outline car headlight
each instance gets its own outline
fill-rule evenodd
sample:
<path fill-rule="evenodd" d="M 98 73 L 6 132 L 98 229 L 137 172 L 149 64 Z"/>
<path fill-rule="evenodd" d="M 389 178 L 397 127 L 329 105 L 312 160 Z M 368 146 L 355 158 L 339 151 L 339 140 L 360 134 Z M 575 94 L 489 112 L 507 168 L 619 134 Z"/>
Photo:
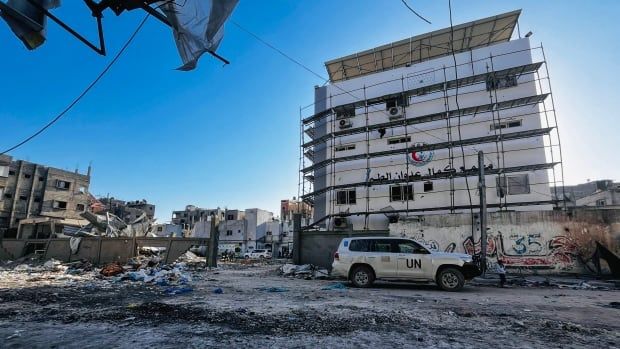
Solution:
<path fill-rule="evenodd" d="M 463 257 L 460 258 L 465 262 L 471 262 L 469 263 L 473 262 L 473 258 L 470 256 L 466 256 L 468 257 L 463 256 Z"/>

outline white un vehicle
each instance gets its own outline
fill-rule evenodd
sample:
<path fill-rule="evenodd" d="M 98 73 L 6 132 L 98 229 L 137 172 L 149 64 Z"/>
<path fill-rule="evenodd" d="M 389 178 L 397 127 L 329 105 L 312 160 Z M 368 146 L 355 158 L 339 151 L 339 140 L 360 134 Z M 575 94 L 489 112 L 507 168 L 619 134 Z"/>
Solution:
<path fill-rule="evenodd" d="M 257 249 L 249 252 L 244 253 L 244 258 L 247 259 L 268 259 L 272 258 L 272 255 L 270 251 L 261 249 Z"/>
<path fill-rule="evenodd" d="M 436 282 L 443 290 L 452 291 L 459 291 L 464 285 L 465 281 L 481 274 L 478 266 L 473 260 L 471 255 L 466 254 L 439 252 L 433 252 L 413 240 L 401 238 L 381 237 L 360 237 L 358 238 L 343 238 L 334 257 L 334 261 L 332 265 L 332 275 L 346 278 L 358 287 L 370 287 L 376 279 L 402 281 Z"/>

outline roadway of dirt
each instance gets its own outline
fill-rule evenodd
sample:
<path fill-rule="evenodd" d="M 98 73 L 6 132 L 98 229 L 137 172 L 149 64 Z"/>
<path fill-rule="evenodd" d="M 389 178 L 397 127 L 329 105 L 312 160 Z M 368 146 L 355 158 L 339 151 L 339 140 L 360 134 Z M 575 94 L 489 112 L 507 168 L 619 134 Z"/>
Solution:
<path fill-rule="evenodd" d="M 379 283 L 373 289 L 329 289 L 336 281 L 288 278 L 277 275 L 273 265 L 227 265 L 215 270 L 200 269 L 193 272 L 192 292 L 173 296 L 163 293 L 162 287 L 129 281 L 116 282 L 93 278 L 94 273 L 78 276 L 50 273 L 0 272 L 0 348 L 144 348 L 149 347 L 168 348 L 203 347 L 288 348 L 346 347 L 365 348 L 404 347 L 443 348 L 477 347 L 546 348 L 616 348 L 620 345 L 620 309 L 611 306 L 620 300 L 620 291 L 558 289 L 554 288 L 506 288 L 467 286 L 462 292 L 448 293 L 429 285 Z"/>

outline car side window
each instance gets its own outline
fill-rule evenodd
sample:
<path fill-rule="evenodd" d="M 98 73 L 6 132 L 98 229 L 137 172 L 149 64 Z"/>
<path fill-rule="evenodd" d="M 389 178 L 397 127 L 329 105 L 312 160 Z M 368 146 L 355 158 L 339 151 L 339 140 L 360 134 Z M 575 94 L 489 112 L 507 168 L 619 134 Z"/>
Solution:
<path fill-rule="evenodd" d="M 371 244 L 371 251 L 374 252 L 378 252 L 389 253 L 393 252 L 392 245 L 393 240 L 381 240 L 377 239 L 379 240 L 374 240 Z"/>
<path fill-rule="evenodd" d="M 426 249 L 417 243 L 413 241 L 407 240 L 398 240 L 397 244 L 399 253 L 412 254 L 427 254 L 428 252 Z"/>
<path fill-rule="evenodd" d="M 370 250 L 369 246 L 370 244 L 370 240 L 365 239 L 362 239 L 358 240 L 352 240 L 350 243 L 349 249 L 350 251 L 361 252 L 369 252 Z"/>

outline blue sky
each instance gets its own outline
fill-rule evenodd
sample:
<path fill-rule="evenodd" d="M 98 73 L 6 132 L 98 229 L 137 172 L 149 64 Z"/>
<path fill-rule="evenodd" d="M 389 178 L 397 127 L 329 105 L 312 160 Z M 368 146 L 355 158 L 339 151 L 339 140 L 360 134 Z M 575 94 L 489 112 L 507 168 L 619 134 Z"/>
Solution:
<path fill-rule="evenodd" d="M 233 62 L 226 66 L 206 55 L 192 73 L 173 70 L 181 64 L 169 29 L 151 18 L 116 65 L 76 107 L 48 131 L 10 154 L 17 158 L 61 168 L 84 171 L 92 161 L 91 193 L 131 200 L 144 198 L 157 205 L 157 215 L 161 221 L 169 220 L 172 210 L 191 204 L 207 207 L 262 208 L 279 213 L 279 200 L 297 195 L 297 182 L 299 131 L 299 107 L 312 103 L 314 85 L 324 83 L 229 23 L 219 53 Z M 620 11 L 620 1 L 476 1 L 454 0 L 453 15 L 455 24 L 521 8 L 520 32 L 533 31 L 532 43 L 543 43 L 549 64 L 563 148 L 566 183 L 573 184 L 596 178 L 619 179 L 617 116 L 620 50 L 620 27 L 613 16 Z M 447 1 L 408 1 L 410 5 L 430 20 L 432 26 L 416 18 L 399 0 L 317 1 L 261 1 L 241 0 L 231 18 L 325 77 L 324 61 L 393 41 L 449 26 Z M 4 23 L 0 23 L 0 65 L 2 69 L 0 93 L 0 148 L 6 149 L 38 129 L 76 97 L 113 56 L 142 19 L 143 13 L 135 10 L 118 17 L 109 11 L 104 20 L 109 57 L 100 57 L 50 22 L 47 43 L 36 51 L 27 51 Z M 64 1 L 63 7 L 53 12 L 91 38 L 95 38 L 95 22 L 80 1 Z"/>

